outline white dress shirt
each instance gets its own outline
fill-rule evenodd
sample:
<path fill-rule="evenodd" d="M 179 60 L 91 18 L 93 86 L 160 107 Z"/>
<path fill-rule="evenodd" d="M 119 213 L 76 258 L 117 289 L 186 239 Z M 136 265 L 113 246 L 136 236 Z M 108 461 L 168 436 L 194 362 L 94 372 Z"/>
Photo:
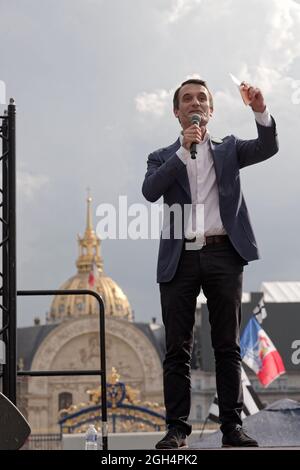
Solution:
<path fill-rule="evenodd" d="M 191 159 L 190 155 L 190 151 L 186 150 L 182 145 L 176 153 L 178 157 L 187 167 L 187 171 L 191 193 L 192 205 L 185 231 L 185 238 L 190 239 L 204 240 L 206 236 L 215 235 L 224 235 L 226 232 L 221 220 L 219 206 L 219 197 L 215 171 L 213 159 L 210 145 L 210 136 L 207 129 L 204 138 L 197 146 L 197 154 L 196 159 Z M 256 121 L 263 126 L 272 127 L 272 120 L 267 107 L 263 113 L 254 112 Z M 184 138 L 181 133 L 180 138 L 181 145 Z"/>

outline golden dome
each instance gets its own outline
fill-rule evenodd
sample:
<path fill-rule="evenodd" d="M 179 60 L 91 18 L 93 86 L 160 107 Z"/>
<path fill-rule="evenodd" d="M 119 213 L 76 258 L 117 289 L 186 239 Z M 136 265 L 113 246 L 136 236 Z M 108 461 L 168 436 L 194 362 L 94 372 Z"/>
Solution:
<path fill-rule="evenodd" d="M 95 233 L 92 226 L 91 196 L 87 200 L 87 224 L 85 233 L 83 237 L 78 236 L 79 252 L 79 256 L 76 262 L 78 272 L 61 285 L 59 289 L 85 289 L 94 290 L 102 296 L 104 302 L 106 315 L 126 319 L 132 321 L 132 311 L 128 299 L 120 287 L 110 277 L 106 276 L 103 270 L 103 262 L 100 253 L 100 240 Z M 89 295 L 56 295 L 53 301 L 47 319 L 48 323 L 61 321 L 81 316 L 99 314 L 98 302 L 95 298 Z"/>

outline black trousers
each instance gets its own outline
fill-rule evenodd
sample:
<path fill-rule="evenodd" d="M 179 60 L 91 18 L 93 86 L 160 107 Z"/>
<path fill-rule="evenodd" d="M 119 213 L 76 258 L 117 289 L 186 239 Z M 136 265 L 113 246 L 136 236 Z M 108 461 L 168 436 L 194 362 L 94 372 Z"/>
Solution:
<path fill-rule="evenodd" d="M 207 245 L 199 250 L 186 250 L 184 246 L 178 267 L 174 278 L 169 282 L 160 284 L 162 316 L 166 334 L 166 356 L 163 364 L 164 380 L 164 394 L 166 413 L 166 422 L 169 427 L 176 425 L 182 427 L 188 436 L 191 432 L 191 425 L 187 422 L 190 411 L 191 401 L 191 357 L 193 342 L 193 329 L 195 317 L 196 301 L 202 287 L 208 305 L 212 345 L 214 350 L 216 370 L 216 383 L 218 396 L 221 427 L 222 432 L 226 432 L 237 424 L 243 424 L 240 417 L 243 405 L 243 399 L 241 383 L 241 361 L 239 340 L 240 336 L 241 306 L 243 267 L 247 262 L 236 252 L 229 240 L 221 244 Z"/>

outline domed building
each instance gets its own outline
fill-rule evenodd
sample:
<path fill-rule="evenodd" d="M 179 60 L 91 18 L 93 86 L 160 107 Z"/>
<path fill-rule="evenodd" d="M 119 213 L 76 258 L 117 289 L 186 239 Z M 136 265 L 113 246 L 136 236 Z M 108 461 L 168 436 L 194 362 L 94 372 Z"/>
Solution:
<path fill-rule="evenodd" d="M 78 235 L 79 255 L 76 264 L 78 270 L 76 274 L 63 283 L 59 288 L 63 290 L 80 289 L 92 289 L 101 295 L 105 305 L 105 312 L 107 316 L 112 316 L 116 318 L 121 318 L 132 321 L 132 311 L 128 299 L 118 284 L 109 277 L 105 275 L 103 267 L 103 262 L 100 251 L 100 240 L 97 236 L 93 228 L 92 221 L 92 209 L 91 205 L 92 199 L 88 196 L 87 203 L 87 223 L 85 232 L 82 238 Z M 48 323 L 55 323 L 70 319 L 90 315 L 98 314 L 98 309 L 97 300 L 91 296 L 83 296 L 79 295 L 73 296 L 69 296 L 57 295 L 52 303 L 47 320 Z"/>
<path fill-rule="evenodd" d="M 105 274 L 100 249 L 101 242 L 94 231 L 92 221 L 92 198 L 87 198 L 87 219 L 85 232 L 83 237 L 78 236 L 79 254 L 76 262 L 77 273 L 61 284 L 60 289 L 85 289 L 94 290 L 100 294 L 105 304 L 106 361 L 107 371 L 116 368 L 123 382 L 139 391 L 139 400 L 162 403 L 162 363 L 164 352 L 164 335 L 162 325 L 134 322 L 130 304 L 125 294 L 115 281 Z M 19 328 L 17 332 L 17 353 L 19 369 L 27 370 L 71 370 L 100 369 L 99 326 L 99 308 L 96 299 L 89 295 L 56 295 L 53 300 L 45 324 L 36 323 L 31 327 Z M 100 376 L 55 376 L 53 377 L 22 377 L 18 382 L 18 406 L 29 421 L 33 433 L 52 433 L 59 432 L 58 420 L 60 410 L 86 402 L 88 391 L 100 386 Z"/>

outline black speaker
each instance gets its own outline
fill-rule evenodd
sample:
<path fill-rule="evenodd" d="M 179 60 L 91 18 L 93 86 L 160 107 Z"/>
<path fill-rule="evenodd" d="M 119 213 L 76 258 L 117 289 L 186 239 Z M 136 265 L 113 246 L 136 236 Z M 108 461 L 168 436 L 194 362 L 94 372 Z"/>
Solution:
<path fill-rule="evenodd" d="M 28 423 L 24 417 L 13 403 L 4 395 L 0 391 L 0 450 L 16 450 L 23 446 L 31 431 L 30 427 Z"/>

